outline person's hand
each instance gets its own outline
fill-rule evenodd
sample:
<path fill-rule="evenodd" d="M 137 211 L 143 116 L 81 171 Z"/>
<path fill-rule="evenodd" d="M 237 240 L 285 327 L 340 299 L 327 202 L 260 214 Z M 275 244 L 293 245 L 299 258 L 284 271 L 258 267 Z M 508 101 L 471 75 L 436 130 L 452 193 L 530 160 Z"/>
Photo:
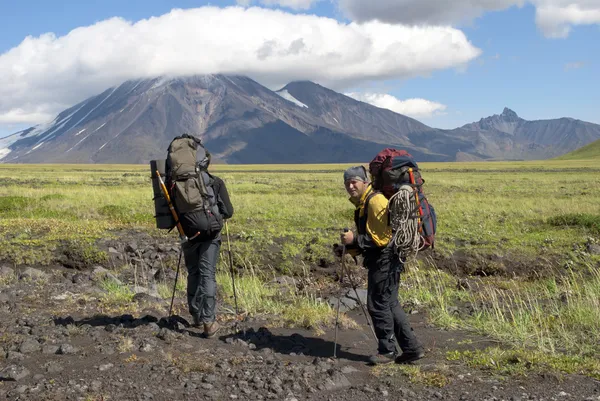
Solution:
<path fill-rule="evenodd" d="M 332 246 L 334 254 L 338 257 L 341 257 L 343 254 L 343 245 L 341 245 L 336 243 Z"/>
<path fill-rule="evenodd" d="M 354 241 L 354 236 L 352 231 L 346 231 L 340 235 L 340 237 L 342 244 L 347 245 L 349 245 L 353 243 Z"/>

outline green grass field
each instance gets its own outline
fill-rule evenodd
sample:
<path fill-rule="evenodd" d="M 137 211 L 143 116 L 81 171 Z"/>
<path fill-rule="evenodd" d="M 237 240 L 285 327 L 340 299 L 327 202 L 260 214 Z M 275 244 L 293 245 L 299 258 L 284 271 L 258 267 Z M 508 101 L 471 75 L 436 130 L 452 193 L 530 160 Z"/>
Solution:
<path fill-rule="evenodd" d="M 573 160 L 596 159 L 600 159 L 600 140 L 598 140 L 571 152 L 556 158 L 556 160 Z"/>
<path fill-rule="evenodd" d="M 495 338 L 502 344 L 515 346 L 534 355 L 550 353 L 560 358 L 580 358 L 588 366 L 599 366 L 595 350 L 600 340 L 600 256 L 588 251 L 600 241 L 600 160 L 470 163 L 423 163 L 419 166 L 426 181 L 424 189 L 438 216 L 436 256 L 424 251 L 418 263 L 412 263 L 403 279 L 402 300 L 424 306 L 433 322 L 439 326 L 472 330 Z M 303 316 L 312 315 L 324 321 L 331 318 L 331 312 L 310 294 L 291 293 L 298 308 L 285 308 L 283 303 L 268 306 L 263 300 L 271 297 L 259 283 L 278 275 L 309 276 L 310 267 L 336 262 L 330 250 L 343 227 L 352 227 L 353 208 L 347 199 L 342 182 L 342 171 L 349 165 L 215 165 L 210 170 L 226 182 L 235 208 L 235 215 L 229 224 L 235 261 L 247 299 L 246 310 L 288 314 L 290 322 L 303 323 Z M 66 243 L 85 258 L 102 264 L 103 252 L 94 247 L 94 241 L 127 230 L 148 232 L 158 237 L 177 235 L 155 229 L 149 167 L 144 165 L 0 165 L 0 237 L 4 243 L 0 250 L 0 260 L 10 264 L 48 265 L 55 263 L 55 250 Z M 470 283 L 465 289 L 457 285 L 457 271 Z M 221 277 L 226 275 L 225 257 L 220 261 Z M 224 283 L 222 291 L 231 296 L 231 289 Z"/>

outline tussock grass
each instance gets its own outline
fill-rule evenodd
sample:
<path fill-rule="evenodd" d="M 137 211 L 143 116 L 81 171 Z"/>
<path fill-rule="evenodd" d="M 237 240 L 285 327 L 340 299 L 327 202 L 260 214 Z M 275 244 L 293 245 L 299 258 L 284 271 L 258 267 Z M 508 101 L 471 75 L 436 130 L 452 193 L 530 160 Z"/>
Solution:
<path fill-rule="evenodd" d="M 584 228 L 589 229 L 592 234 L 600 234 L 600 214 L 576 213 L 571 213 L 555 216 L 553 216 L 548 219 L 548 223 L 553 226 L 560 227 L 580 227 Z"/>
<path fill-rule="evenodd" d="M 524 282 L 494 278 L 485 278 L 474 280 L 475 289 L 470 291 L 457 288 L 456 279 L 444 272 L 431 269 L 425 269 L 409 273 L 403 280 L 406 289 L 403 293 L 406 301 L 426 305 L 433 323 L 448 328 L 467 328 L 489 336 L 506 344 L 552 355 L 564 354 L 584 357 L 597 358 L 597 347 L 600 342 L 600 268 L 590 267 L 585 271 L 573 271 L 562 277 L 555 277 L 533 282 Z"/>
<path fill-rule="evenodd" d="M 107 292 L 100 297 L 102 305 L 108 308 L 119 307 L 126 307 L 131 304 L 133 296 L 135 295 L 127 285 L 120 284 L 109 278 L 106 278 L 100 282 L 99 287 Z"/>
<path fill-rule="evenodd" d="M 319 332 L 333 324 L 335 317 L 335 311 L 326 303 L 310 295 L 301 293 L 294 286 L 276 286 L 272 284 L 265 284 L 265 280 L 251 274 L 235 277 L 236 292 L 238 299 L 238 305 L 242 312 L 248 313 L 256 316 L 265 315 L 275 316 L 275 322 L 285 326 L 314 329 Z M 229 305 L 234 305 L 233 290 L 233 283 L 229 272 L 221 271 L 217 273 L 217 281 L 224 297 Z M 357 327 L 355 321 L 341 315 L 341 323 L 343 327 Z"/>
<path fill-rule="evenodd" d="M 550 372 L 570 374 L 580 374 L 600 379 L 600 361 L 596 358 L 555 354 L 519 349 L 508 350 L 497 347 L 492 347 L 484 350 L 468 351 L 452 351 L 447 353 L 446 358 L 450 361 L 459 361 L 469 366 L 502 374 L 523 376 L 529 374 Z"/>

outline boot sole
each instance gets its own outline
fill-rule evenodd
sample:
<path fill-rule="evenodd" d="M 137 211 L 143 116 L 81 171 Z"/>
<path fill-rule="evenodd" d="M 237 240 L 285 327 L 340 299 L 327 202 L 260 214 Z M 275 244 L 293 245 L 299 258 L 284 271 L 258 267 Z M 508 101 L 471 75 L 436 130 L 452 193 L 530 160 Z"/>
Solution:
<path fill-rule="evenodd" d="M 417 353 L 419 354 L 415 354 L 408 357 L 402 358 L 402 356 L 400 356 L 396 358 L 395 363 L 400 364 L 408 364 L 424 358 L 425 354 L 423 353 Z"/>

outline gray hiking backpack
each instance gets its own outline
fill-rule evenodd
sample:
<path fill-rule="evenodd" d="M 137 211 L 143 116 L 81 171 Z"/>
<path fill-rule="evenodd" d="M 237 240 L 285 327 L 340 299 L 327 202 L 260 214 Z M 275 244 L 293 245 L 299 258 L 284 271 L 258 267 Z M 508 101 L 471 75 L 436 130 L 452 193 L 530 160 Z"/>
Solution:
<path fill-rule="evenodd" d="M 171 198 L 186 236 L 190 239 L 206 240 L 214 238 L 221 230 L 223 226 L 223 218 L 219 210 L 217 195 L 213 189 L 214 178 L 207 172 L 208 162 L 207 152 L 199 139 L 187 134 L 173 138 L 168 149 L 165 169 L 166 183 Z"/>

